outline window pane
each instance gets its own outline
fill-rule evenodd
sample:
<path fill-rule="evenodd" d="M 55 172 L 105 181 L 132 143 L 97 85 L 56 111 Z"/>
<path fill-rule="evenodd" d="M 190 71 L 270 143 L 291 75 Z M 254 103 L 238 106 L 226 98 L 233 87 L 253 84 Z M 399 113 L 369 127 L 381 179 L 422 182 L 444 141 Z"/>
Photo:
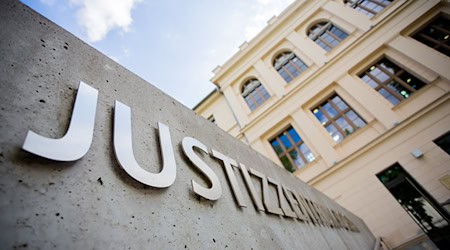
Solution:
<path fill-rule="evenodd" d="M 417 34 L 413 35 L 413 38 L 426 45 L 450 57 L 450 36 L 449 38 L 450 32 L 450 20 L 447 14 L 441 14 L 437 18 L 433 20 L 422 29 L 417 32 Z"/>
<path fill-rule="evenodd" d="M 323 115 L 322 116 L 319 108 L 325 109 L 327 113 L 333 116 L 333 119 L 327 120 L 327 122 L 322 122 L 326 129 L 334 141 L 339 142 L 359 128 L 365 126 L 364 120 L 359 117 L 357 113 L 352 110 L 345 102 L 344 100 L 337 95 L 333 95 L 327 102 L 312 110 L 314 114 L 320 122 Z M 338 107 L 339 111 L 336 111 L 330 103 L 332 103 Z"/>
<path fill-rule="evenodd" d="M 263 100 L 261 96 L 254 92 L 253 94 L 252 92 L 252 95 L 254 98 L 258 106 L 262 104 L 263 102 Z"/>
<path fill-rule="evenodd" d="M 348 112 L 347 111 L 346 115 L 356 127 L 360 128 L 365 126 L 367 124 L 352 110 Z"/>
<path fill-rule="evenodd" d="M 286 68 L 291 74 L 294 78 L 298 76 L 299 74 L 299 72 L 294 67 L 291 63 L 289 63 L 285 66 Z"/>
<path fill-rule="evenodd" d="M 424 83 L 420 80 L 417 78 L 413 76 L 409 73 L 408 72 L 404 72 L 398 77 L 401 79 L 407 84 L 416 90 L 417 90 L 425 86 L 425 83 Z"/>
<path fill-rule="evenodd" d="M 307 145 L 303 144 L 298 147 L 298 148 L 303 154 L 309 152 L 309 149 L 305 146 Z"/>
<path fill-rule="evenodd" d="M 301 167 L 305 165 L 305 162 L 302 160 L 297 151 L 294 150 L 290 152 L 290 155 L 292 159 L 294 162 L 294 163 L 297 167 Z"/>
<path fill-rule="evenodd" d="M 427 84 L 415 77 L 410 73 L 385 57 L 378 62 L 371 66 L 370 66 L 368 70 L 370 75 L 365 74 L 360 75 L 361 79 L 373 88 L 378 88 L 378 92 L 384 97 L 388 100 L 394 105 L 397 105 L 401 100 L 409 98 L 415 91 L 420 89 Z M 375 77 L 379 83 L 372 81 L 371 77 Z M 382 70 L 390 72 L 387 74 Z M 394 92 L 399 94 L 397 95 L 392 93 Z M 389 91 L 389 89 L 393 91 Z"/>
<path fill-rule="evenodd" d="M 288 149 L 292 147 L 292 144 L 291 143 L 285 134 L 284 134 L 280 136 L 280 138 L 282 142 L 286 149 Z"/>
<path fill-rule="evenodd" d="M 450 155 L 450 131 L 444 135 L 434 141 L 436 144 L 448 154 Z"/>
<path fill-rule="evenodd" d="M 326 117 L 319 109 L 315 109 L 313 112 L 316 117 L 319 121 L 320 123 L 325 124 L 327 121 L 328 123 L 328 118 L 326 118 Z"/>
<path fill-rule="evenodd" d="M 292 127 L 291 129 L 289 129 L 288 133 L 294 142 L 295 143 L 299 143 L 297 142 L 301 141 L 301 139 L 297 133 Z"/>
<path fill-rule="evenodd" d="M 318 40 L 317 43 L 317 44 L 327 51 L 330 51 L 331 49 L 331 47 L 330 47 L 326 44 Z"/>
<path fill-rule="evenodd" d="M 399 102 L 400 104 L 400 100 L 392 95 L 392 94 L 383 88 L 381 88 L 378 92 L 384 97 L 391 102 L 394 106 L 398 104 Z"/>
<path fill-rule="evenodd" d="M 332 100 L 340 110 L 346 110 L 348 107 L 342 100 L 339 96 L 335 96 Z"/>
<path fill-rule="evenodd" d="M 283 165 L 288 171 L 292 172 L 296 171 L 295 170 L 292 165 L 288 158 L 285 156 L 281 157 L 280 159 Z"/>
<path fill-rule="evenodd" d="M 277 154 L 278 155 L 282 154 L 283 153 L 283 149 L 281 147 L 279 143 L 275 138 L 274 140 L 272 140 L 271 144 L 274 150 Z"/>
<path fill-rule="evenodd" d="M 383 10 L 385 6 L 389 5 L 392 1 L 388 0 L 356 0 L 352 1 L 346 1 L 346 4 L 352 7 L 358 11 L 370 17 L 371 17 Z"/>
<path fill-rule="evenodd" d="M 256 79 L 251 79 L 253 80 L 250 80 L 243 86 L 242 91 L 242 95 L 244 98 L 249 107 L 252 111 L 262 104 L 266 100 L 270 97 L 263 85 Z"/>
<path fill-rule="evenodd" d="M 278 71 L 279 73 L 286 82 L 290 82 L 292 79 L 286 72 L 284 69 L 279 69 Z"/>
<path fill-rule="evenodd" d="M 305 156 L 308 162 L 311 162 L 315 160 L 315 156 L 310 152 L 305 155 Z"/>
<path fill-rule="evenodd" d="M 365 10 L 365 9 L 358 7 L 355 8 L 355 9 L 364 14 L 370 17 L 374 16 L 374 14 Z"/>
<path fill-rule="evenodd" d="M 302 72 L 306 70 L 307 68 L 307 66 L 299 59 L 295 57 L 295 59 L 294 57 L 292 61 L 296 64 L 296 65 Z"/>
<path fill-rule="evenodd" d="M 290 126 L 289 128 L 281 133 L 274 139 L 270 141 L 272 147 L 275 151 L 280 160 L 286 168 L 291 172 L 295 170 L 293 166 L 302 167 L 307 163 L 315 159 L 314 156 L 295 130 L 295 129 Z M 295 141 L 297 148 L 292 145 L 291 141 Z M 286 156 L 287 153 L 290 157 L 290 158 Z M 281 141 L 282 145 L 278 142 Z"/>
<path fill-rule="evenodd" d="M 378 67 L 373 70 L 369 72 L 373 77 L 374 78 L 380 81 L 381 82 L 383 82 L 389 79 L 391 77 L 382 71 L 378 68 Z"/>
<path fill-rule="evenodd" d="M 335 38 L 330 35 L 326 33 L 325 33 L 321 35 L 321 38 L 327 43 L 333 47 L 336 47 L 339 43 L 339 41 L 335 39 Z"/>
<path fill-rule="evenodd" d="M 245 99 L 246 103 L 247 103 L 251 110 L 254 110 L 256 107 L 254 102 L 253 101 L 250 96 L 246 96 Z"/>
<path fill-rule="evenodd" d="M 395 81 L 392 81 L 388 83 L 387 86 L 401 95 L 404 99 L 409 98 L 409 97 L 411 93 L 409 90 L 404 87 L 399 83 Z"/>
<path fill-rule="evenodd" d="M 335 26 L 332 26 L 331 31 L 334 34 L 342 40 L 344 40 L 348 35 L 344 32 Z"/>
<path fill-rule="evenodd" d="M 307 68 L 301 60 L 297 58 L 297 56 L 292 52 L 285 52 L 281 54 L 275 59 L 274 66 L 275 68 L 283 79 L 288 83 L 298 76 L 303 71 Z M 298 68 L 297 69 L 294 65 L 298 66 Z"/>
<path fill-rule="evenodd" d="M 323 105 L 323 108 L 327 114 L 331 117 L 335 117 L 338 113 L 331 105 L 332 104 L 326 103 L 327 104 Z"/>
<path fill-rule="evenodd" d="M 351 135 L 349 134 L 353 133 L 354 129 L 349 125 L 345 119 L 341 117 L 336 120 L 337 125 L 344 131 L 346 136 Z"/>
<path fill-rule="evenodd" d="M 335 47 L 343 40 L 349 35 L 343 31 L 329 22 L 323 22 L 316 25 L 312 27 L 308 33 L 309 38 L 316 42 L 319 46 L 328 51 Z"/>
<path fill-rule="evenodd" d="M 367 83 L 370 87 L 375 88 L 379 86 L 378 83 L 377 83 L 371 78 L 367 75 L 364 75 L 361 79 Z"/>
<path fill-rule="evenodd" d="M 343 138 L 342 134 L 338 131 L 334 125 L 328 125 L 326 128 L 327 132 L 328 131 L 332 138 L 335 142 L 339 142 L 343 140 Z"/>
<path fill-rule="evenodd" d="M 399 67 L 395 64 L 389 60 L 385 58 L 379 63 L 381 67 L 382 67 L 388 71 L 393 74 L 396 74 L 400 69 L 400 67 Z"/>

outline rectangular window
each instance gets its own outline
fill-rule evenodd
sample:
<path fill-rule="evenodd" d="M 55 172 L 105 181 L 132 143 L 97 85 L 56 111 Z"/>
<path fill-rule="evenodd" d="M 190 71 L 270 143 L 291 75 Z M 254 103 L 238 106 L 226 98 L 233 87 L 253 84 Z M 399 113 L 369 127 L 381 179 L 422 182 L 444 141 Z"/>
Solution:
<path fill-rule="evenodd" d="M 383 58 L 376 63 L 372 65 L 363 73 L 359 75 L 360 78 L 380 94 L 394 105 L 396 105 L 405 99 L 409 98 L 414 93 L 426 85 L 427 84 L 414 76 L 410 73 L 387 58 Z"/>
<path fill-rule="evenodd" d="M 426 45 L 450 57 L 450 20 L 449 15 L 441 13 L 438 17 L 434 19 L 416 33 L 412 35 L 413 38 Z"/>
<path fill-rule="evenodd" d="M 450 155 L 450 131 L 447 132 L 447 133 L 438 138 L 439 139 L 434 140 L 435 143 L 448 154 Z"/>
<path fill-rule="evenodd" d="M 292 126 L 290 127 L 274 138 L 270 142 L 273 148 L 283 165 L 288 171 L 293 172 L 298 168 L 300 168 L 304 166 L 315 159 L 313 154 Z"/>
<path fill-rule="evenodd" d="M 370 17 L 374 16 L 388 6 L 392 1 L 390 0 L 348 0 L 344 1 L 347 5 Z"/>
<path fill-rule="evenodd" d="M 339 142 L 359 128 L 364 127 L 366 124 L 364 120 L 349 106 L 348 106 L 336 93 L 324 102 L 312 110 L 313 113 L 319 121 L 326 129 L 331 136 L 334 141 Z"/>

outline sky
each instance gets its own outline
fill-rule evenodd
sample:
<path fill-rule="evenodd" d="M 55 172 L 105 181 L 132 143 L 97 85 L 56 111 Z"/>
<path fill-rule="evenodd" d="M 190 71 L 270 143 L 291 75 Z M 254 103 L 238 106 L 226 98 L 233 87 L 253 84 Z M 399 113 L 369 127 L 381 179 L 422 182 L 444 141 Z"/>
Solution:
<path fill-rule="evenodd" d="M 218 65 L 222 65 L 238 51 L 238 47 L 245 41 L 249 41 L 267 25 L 267 21 L 274 15 L 278 15 L 295 0 L 21 0 L 25 4 L 78 37 L 109 57 L 174 98 L 191 109 L 211 92 L 216 86 L 208 80 L 213 76 L 212 70 Z"/>

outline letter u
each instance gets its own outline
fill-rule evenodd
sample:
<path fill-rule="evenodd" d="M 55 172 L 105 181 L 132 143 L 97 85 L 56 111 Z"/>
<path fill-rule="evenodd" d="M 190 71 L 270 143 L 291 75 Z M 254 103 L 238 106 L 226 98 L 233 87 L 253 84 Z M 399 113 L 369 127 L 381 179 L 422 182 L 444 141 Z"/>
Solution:
<path fill-rule="evenodd" d="M 169 128 L 165 125 L 161 123 L 158 123 L 160 143 L 161 147 L 163 166 L 160 173 L 151 173 L 141 168 L 135 159 L 132 147 L 131 111 L 128 106 L 118 101 L 115 102 L 114 129 L 113 141 L 115 154 L 120 166 L 134 179 L 146 185 L 158 188 L 165 188 L 170 186 L 174 183 L 176 176 L 176 164 Z"/>

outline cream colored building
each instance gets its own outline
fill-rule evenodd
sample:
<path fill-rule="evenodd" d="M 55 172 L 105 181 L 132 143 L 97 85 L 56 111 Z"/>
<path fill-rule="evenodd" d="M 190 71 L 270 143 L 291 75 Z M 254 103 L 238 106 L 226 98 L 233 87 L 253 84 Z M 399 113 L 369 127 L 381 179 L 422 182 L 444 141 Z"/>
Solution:
<path fill-rule="evenodd" d="M 332 198 L 364 220 L 374 234 L 382 239 L 386 248 L 404 248 L 415 245 L 431 245 L 429 237 L 443 248 L 446 239 L 449 243 L 449 216 L 444 204 L 450 200 L 450 157 L 449 153 L 450 127 L 450 38 L 449 1 L 429 0 L 406 1 L 366 0 L 343 1 L 339 0 L 301 0 L 293 3 L 277 17 L 270 19 L 266 27 L 254 39 L 241 45 L 239 51 L 221 66 L 217 67 L 211 80 L 218 88 L 194 108 L 196 112 L 280 165 L 290 169 L 296 176 Z"/>

